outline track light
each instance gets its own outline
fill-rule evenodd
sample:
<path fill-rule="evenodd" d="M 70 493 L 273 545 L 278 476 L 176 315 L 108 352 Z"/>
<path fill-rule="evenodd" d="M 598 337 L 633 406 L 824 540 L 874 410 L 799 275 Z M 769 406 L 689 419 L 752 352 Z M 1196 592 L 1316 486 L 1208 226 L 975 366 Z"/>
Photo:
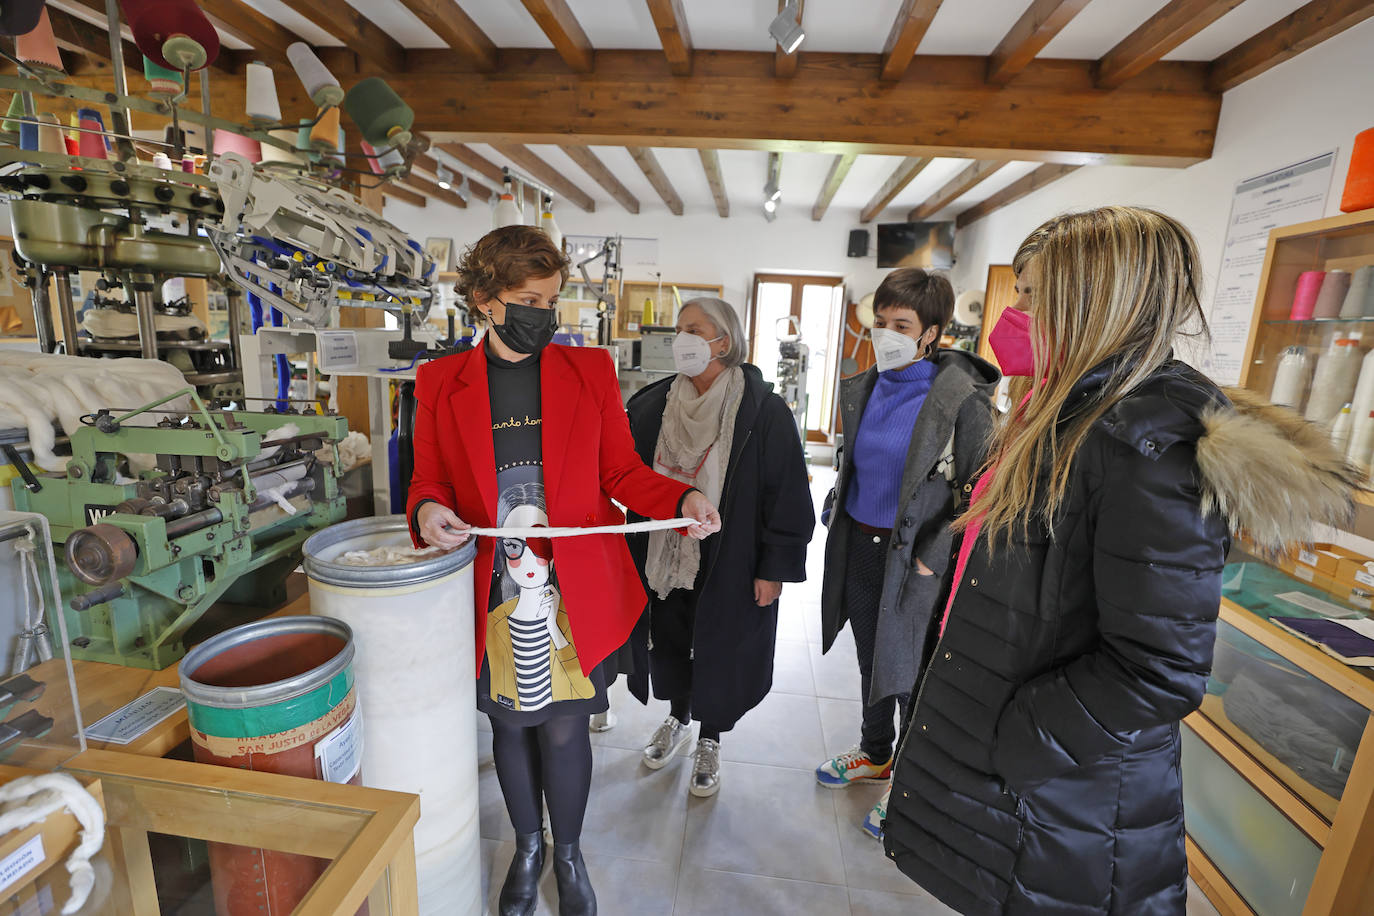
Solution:
<path fill-rule="evenodd" d="M 451 190 L 454 176 L 453 172 L 442 164 L 438 164 L 436 172 L 437 183 L 440 188 L 446 190 Z"/>
<path fill-rule="evenodd" d="M 805 34 L 800 23 L 801 14 L 796 0 L 787 0 L 786 4 L 770 24 L 769 29 L 770 36 L 775 40 L 784 53 L 791 54 L 796 50 L 805 38 Z"/>
<path fill-rule="evenodd" d="M 770 179 L 764 189 L 765 201 L 775 204 L 781 198 L 781 192 L 776 179 Z"/>
<path fill-rule="evenodd" d="M 467 174 L 459 176 L 460 180 L 452 189 L 457 196 L 466 203 L 470 200 L 471 194 L 471 190 Z"/>
<path fill-rule="evenodd" d="M 777 218 L 777 212 L 778 204 L 777 200 L 771 199 L 764 201 L 763 206 L 765 220 L 771 223 Z"/>

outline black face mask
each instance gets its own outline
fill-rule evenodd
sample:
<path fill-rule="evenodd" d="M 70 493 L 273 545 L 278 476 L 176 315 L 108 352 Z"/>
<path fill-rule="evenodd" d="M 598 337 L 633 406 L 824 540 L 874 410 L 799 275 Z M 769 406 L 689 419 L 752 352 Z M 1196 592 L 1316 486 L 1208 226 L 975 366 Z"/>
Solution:
<path fill-rule="evenodd" d="M 492 328 L 504 344 L 517 353 L 529 355 L 537 353 L 552 341 L 558 327 L 557 309 L 547 309 L 519 304 L 503 304 L 506 309 L 504 324 L 498 325 L 493 324 Z"/>

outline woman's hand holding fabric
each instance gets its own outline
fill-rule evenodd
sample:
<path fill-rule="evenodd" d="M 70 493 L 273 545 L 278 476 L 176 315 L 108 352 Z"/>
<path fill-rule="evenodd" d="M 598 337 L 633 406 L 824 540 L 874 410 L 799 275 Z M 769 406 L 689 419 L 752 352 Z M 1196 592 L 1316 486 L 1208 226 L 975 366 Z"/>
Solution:
<path fill-rule="evenodd" d="M 782 590 L 782 582 L 759 579 L 754 579 L 754 593 L 756 604 L 761 607 L 768 607 L 778 599 Z"/>
<path fill-rule="evenodd" d="M 715 506 L 700 491 L 692 490 L 684 498 L 681 511 L 683 516 L 695 519 L 698 523 L 686 529 L 686 534 L 694 539 L 701 540 L 721 529 L 720 516 Z"/>
<path fill-rule="evenodd" d="M 432 546 L 449 549 L 459 546 L 466 542 L 470 536 L 465 531 L 472 526 L 464 522 L 450 509 L 436 502 L 427 502 L 420 507 L 417 513 L 417 521 L 420 534 L 424 541 Z"/>

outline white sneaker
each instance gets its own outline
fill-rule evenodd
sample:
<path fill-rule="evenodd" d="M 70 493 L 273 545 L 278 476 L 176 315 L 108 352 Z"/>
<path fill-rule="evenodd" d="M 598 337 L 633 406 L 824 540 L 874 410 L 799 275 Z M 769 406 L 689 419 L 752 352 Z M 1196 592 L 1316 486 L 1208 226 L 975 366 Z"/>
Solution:
<path fill-rule="evenodd" d="M 614 713 L 608 708 L 605 712 L 592 715 L 590 719 L 589 729 L 593 732 L 600 733 L 608 731 L 614 728 L 618 722 L 618 720 Z"/>
<path fill-rule="evenodd" d="M 649 768 L 657 770 L 668 764 L 672 759 L 690 740 L 690 726 L 679 721 L 671 715 L 655 731 L 649 743 L 643 750 L 643 761 Z"/>

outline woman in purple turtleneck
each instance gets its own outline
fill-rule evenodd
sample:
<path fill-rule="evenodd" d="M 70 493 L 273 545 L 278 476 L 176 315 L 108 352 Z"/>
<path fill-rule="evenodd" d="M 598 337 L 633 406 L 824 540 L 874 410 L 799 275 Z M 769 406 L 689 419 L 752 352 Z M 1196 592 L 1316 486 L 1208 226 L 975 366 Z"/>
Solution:
<path fill-rule="evenodd" d="M 817 781 L 831 789 L 890 779 L 894 746 L 908 697 L 934 641 L 927 638 L 954 549 L 949 523 L 972 491 L 972 479 L 982 466 L 993 423 L 992 395 L 1001 376 L 990 364 L 962 350 L 938 349 L 938 339 L 953 314 L 954 293 L 948 279 L 913 267 L 890 272 L 875 293 L 873 343 L 877 366 L 841 382 L 840 411 L 848 442 L 842 452 L 837 482 L 823 514 L 829 524 L 822 595 L 823 651 L 828 651 L 848 620 L 857 652 L 863 710 L 859 744 L 816 768 Z M 861 825 L 870 836 L 880 839 L 887 798 L 885 792 Z"/>

